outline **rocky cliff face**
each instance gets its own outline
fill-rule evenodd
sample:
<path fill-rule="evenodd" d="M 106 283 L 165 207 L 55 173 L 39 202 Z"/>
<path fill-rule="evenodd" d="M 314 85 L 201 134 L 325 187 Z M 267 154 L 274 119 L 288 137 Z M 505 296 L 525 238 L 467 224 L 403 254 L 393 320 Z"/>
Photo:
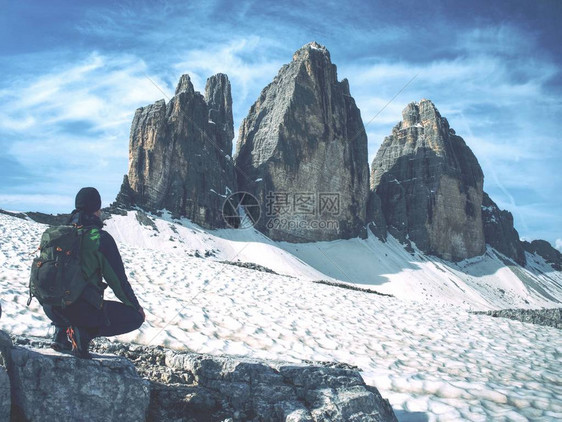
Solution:
<path fill-rule="evenodd" d="M 367 386 L 357 371 L 349 368 L 320 366 L 176 352 L 162 348 L 114 343 L 99 339 L 94 341 L 94 360 L 84 360 L 50 351 L 45 340 L 16 338 L 17 343 L 30 343 L 35 349 L 13 346 L 9 337 L 0 330 L 0 416 L 4 416 L 3 420 L 10 420 L 10 388 L 12 392 L 11 414 L 12 420 L 46 421 L 74 421 L 78 420 L 99 421 L 117 420 L 124 421 L 250 421 L 292 421 L 296 422 L 335 421 L 396 422 L 396 418 L 387 400 L 383 399 L 376 388 Z M 1 366 L 2 359 L 8 361 L 10 379 Z"/>
<path fill-rule="evenodd" d="M 365 225 L 368 186 L 367 140 L 360 112 L 350 94 L 348 80 L 338 81 L 336 66 L 332 64 L 328 50 L 314 42 L 306 45 L 294 54 L 292 62 L 282 67 L 272 83 L 265 88 L 241 125 L 237 147 L 236 162 L 238 189 L 253 193 L 264 206 L 263 214 L 257 227 L 273 239 L 300 242 L 354 237 L 362 233 Z"/>
<path fill-rule="evenodd" d="M 525 252 L 518 233 L 514 227 L 512 213 L 501 209 L 491 199 L 488 194 L 484 193 L 482 205 L 482 214 L 484 229 L 486 243 L 524 267 L 526 263 Z"/>
<path fill-rule="evenodd" d="M 149 210 L 168 209 L 175 215 L 184 216 L 205 227 L 222 227 L 224 223 L 221 212 L 225 191 L 234 189 L 233 165 L 231 158 L 233 131 L 232 105 L 230 84 L 226 75 L 218 74 L 207 80 L 206 97 L 195 91 L 188 75 L 181 76 L 174 96 L 167 105 L 163 100 L 137 110 L 131 127 L 129 151 L 129 170 L 116 200 L 117 204 L 128 206 L 136 205 Z"/>
<path fill-rule="evenodd" d="M 485 249 L 485 242 L 481 208 L 483 196 L 483 174 L 476 158 L 462 138 L 457 136 L 430 100 L 422 100 L 419 104 L 411 103 L 403 111 L 403 120 L 394 127 L 391 135 L 385 138 L 372 164 L 371 173 L 371 191 L 380 198 L 382 212 L 390 233 L 403 241 L 412 240 L 424 252 L 452 260 L 459 260 L 482 254 Z"/>

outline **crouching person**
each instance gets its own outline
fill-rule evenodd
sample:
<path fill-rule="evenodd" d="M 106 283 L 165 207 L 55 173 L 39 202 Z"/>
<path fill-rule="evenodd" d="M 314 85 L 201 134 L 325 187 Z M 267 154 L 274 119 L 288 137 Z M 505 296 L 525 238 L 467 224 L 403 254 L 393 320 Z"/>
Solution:
<path fill-rule="evenodd" d="M 67 306 L 43 305 L 44 312 L 56 327 L 51 347 L 58 351 L 70 351 L 76 356 L 82 358 L 90 358 L 89 345 L 92 338 L 114 336 L 130 332 L 139 328 L 145 320 L 145 314 L 136 297 L 127 278 L 122 260 L 115 242 L 111 235 L 102 229 L 103 224 L 100 218 L 101 212 L 101 198 L 99 193 L 94 187 L 81 188 L 76 197 L 75 208 L 68 222 L 82 228 L 83 232 L 80 253 L 80 265 L 88 283 L 78 300 Z M 109 286 L 121 302 L 103 300 L 104 289 Z"/>

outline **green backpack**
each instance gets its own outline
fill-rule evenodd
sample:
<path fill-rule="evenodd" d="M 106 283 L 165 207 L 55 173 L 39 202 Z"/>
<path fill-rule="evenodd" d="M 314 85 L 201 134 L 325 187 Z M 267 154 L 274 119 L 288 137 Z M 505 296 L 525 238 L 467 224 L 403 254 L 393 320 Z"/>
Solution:
<path fill-rule="evenodd" d="M 70 305 L 79 298 L 88 283 L 83 274 L 80 259 L 82 238 L 84 230 L 77 226 L 64 225 L 50 227 L 43 232 L 39 249 L 40 255 L 33 260 L 29 285 L 29 304 L 34 296 L 43 305 L 51 305 L 64 307 Z"/>

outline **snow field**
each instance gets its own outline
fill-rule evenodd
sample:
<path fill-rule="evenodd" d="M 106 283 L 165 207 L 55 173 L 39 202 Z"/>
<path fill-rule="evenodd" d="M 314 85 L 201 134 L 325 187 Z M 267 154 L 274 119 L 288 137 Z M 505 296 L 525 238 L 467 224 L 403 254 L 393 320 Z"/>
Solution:
<path fill-rule="evenodd" d="M 294 361 L 337 361 L 359 367 L 366 382 L 377 387 L 383 396 L 390 400 L 400 420 L 425 420 L 436 421 L 459 420 L 547 420 L 562 420 L 562 336 L 560 330 L 480 315 L 471 314 L 457 305 L 445 303 L 446 295 L 438 302 L 405 300 L 312 283 L 305 277 L 296 278 L 260 272 L 186 255 L 193 247 L 186 243 L 184 251 L 151 249 L 141 239 L 136 242 L 121 243 L 120 248 L 131 283 L 145 309 L 147 320 L 140 330 L 120 337 L 119 340 L 171 347 L 205 353 L 238 355 Z M 29 263 L 44 226 L 0 215 L 0 297 L 4 313 L 0 322 L 0 328 L 14 334 L 46 335 L 50 325 L 35 299 L 26 309 Z M 235 261 L 259 244 L 237 240 L 229 249 L 216 247 L 218 258 Z M 151 236 L 150 229 L 132 224 L 127 228 L 121 226 L 121 242 L 128 236 Z M 205 241 L 195 247 L 202 250 L 209 247 L 212 237 L 204 233 Z M 317 270 L 307 268 L 303 262 L 294 257 L 290 259 L 310 274 Z M 400 251 L 390 249 L 386 252 L 396 260 Z M 273 245 L 265 245 L 266 254 L 274 255 Z"/>

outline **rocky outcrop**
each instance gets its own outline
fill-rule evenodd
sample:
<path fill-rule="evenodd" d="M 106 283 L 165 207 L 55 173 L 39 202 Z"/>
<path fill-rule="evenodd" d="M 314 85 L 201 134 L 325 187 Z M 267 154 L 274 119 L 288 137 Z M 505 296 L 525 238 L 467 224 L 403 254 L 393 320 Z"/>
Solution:
<path fill-rule="evenodd" d="M 227 191 L 234 189 L 233 163 L 231 158 L 233 131 L 232 104 L 229 81 L 226 75 L 218 74 L 207 80 L 206 97 L 195 91 L 188 75 L 183 75 L 178 84 L 175 95 L 167 105 L 163 99 L 136 111 L 131 128 L 129 151 L 129 169 L 116 200 L 116 204 L 128 207 L 135 205 L 151 211 L 165 208 L 178 216 L 184 216 L 205 227 L 215 228 L 224 226 L 221 210 Z"/>
<path fill-rule="evenodd" d="M 224 357 L 215 357 L 185 353 L 168 353 L 165 360 L 169 367 L 181 373 L 189 372 L 200 387 L 209 391 L 209 397 L 216 396 L 227 402 L 237 420 L 290 421 L 386 421 L 395 420 L 391 408 L 375 389 L 367 387 L 358 373 L 353 370 L 277 362 L 264 362 L 259 360 Z"/>
<path fill-rule="evenodd" d="M 539 255 L 557 271 L 562 271 L 562 253 L 556 249 L 548 242 L 544 240 L 534 240 L 530 242 L 526 241 L 522 241 L 522 245 L 525 250 L 530 253 Z"/>
<path fill-rule="evenodd" d="M 491 199 L 488 194 L 484 193 L 482 204 L 482 215 L 485 239 L 487 243 L 498 251 L 510 258 L 522 266 L 526 264 L 525 252 L 518 233 L 514 227 L 512 213 L 501 209 Z"/>
<path fill-rule="evenodd" d="M 371 166 L 371 191 L 380 197 L 382 211 L 389 232 L 402 241 L 412 240 L 424 252 L 451 260 L 460 260 L 482 254 L 486 250 L 481 211 L 483 192 L 483 173 L 476 158 L 461 137 L 457 136 L 430 100 L 422 100 L 419 104 L 411 103 L 403 111 L 403 120 L 394 127 L 391 135 L 385 138 Z"/>
<path fill-rule="evenodd" d="M 472 312 L 475 314 L 480 314 L 510 319 L 533 324 L 552 327 L 562 329 L 562 308 L 553 308 L 551 309 L 509 309 L 486 311 Z"/>
<path fill-rule="evenodd" d="M 338 364 L 313 365 L 221 356 L 214 356 L 168 350 L 161 347 L 152 347 L 115 343 L 100 339 L 95 340 L 93 347 L 94 360 L 88 361 L 42 349 L 48 346 L 44 339 L 26 339 L 19 337 L 14 342 L 36 348 L 32 350 L 21 347 L 6 347 L 11 360 L 12 395 L 16 398 L 16 405 L 12 410 L 12 419 L 33 421 L 52 420 L 70 420 L 69 414 L 76 420 L 215 421 L 221 420 L 242 421 L 396 421 L 392 408 L 375 388 L 365 385 L 357 370 Z"/>
<path fill-rule="evenodd" d="M 48 349 L 40 351 L 21 347 L 9 347 L 3 346 L 9 352 L 9 368 L 12 402 L 12 420 L 41 421 L 70 421 L 83 420 L 104 422 L 109 420 L 132 421 L 143 421 L 147 416 L 150 394 L 149 383 L 138 376 L 132 363 L 125 359 L 115 356 L 99 356 L 94 360 L 77 359 L 71 356 L 57 353 Z"/>
<path fill-rule="evenodd" d="M 9 351 L 11 348 L 11 339 L 4 332 L 0 331 L 0 421 L 10 421 L 11 405 L 11 393 L 10 382 L 7 369 L 8 369 L 8 363 L 7 359 L 9 355 Z"/>
<path fill-rule="evenodd" d="M 234 129 L 231 90 L 230 83 L 226 74 L 218 74 L 210 77 L 207 81 L 205 91 L 205 97 L 209 110 L 209 121 L 213 122 L 216 129 L 215 134 L 219 148 L 229 154 L 232 152 L 232 141 L 234 137 Z"/>
<path fill-rule="evenodd" d="M 371 190 L 369 194 L 367 206 L 367 215 L 368 227 L 370 231 L 374 234 L 382 241 L 386 241 L 387 237 L 388 230 L 384 214 L 382 210 L 382 204 L 381 200 L 379 196 L 375 190 Z"/>
<path fill-rule="evenodd" d="M 349 238 L 364 234 L 368 191 L 367 139 L 360 112 L 350 94 L 348 80 L 338 81 L 336 66 L 332 64 L 329 51 L 313 41 L 294 53 L 292 62 L 282 67 L 272 83 L 263 90 L 240 127 L 236 158 L 238 188 L 253 194 L 264 207 L 261 218 L 256 227 L 273 239 L 300 242 Z"/>

